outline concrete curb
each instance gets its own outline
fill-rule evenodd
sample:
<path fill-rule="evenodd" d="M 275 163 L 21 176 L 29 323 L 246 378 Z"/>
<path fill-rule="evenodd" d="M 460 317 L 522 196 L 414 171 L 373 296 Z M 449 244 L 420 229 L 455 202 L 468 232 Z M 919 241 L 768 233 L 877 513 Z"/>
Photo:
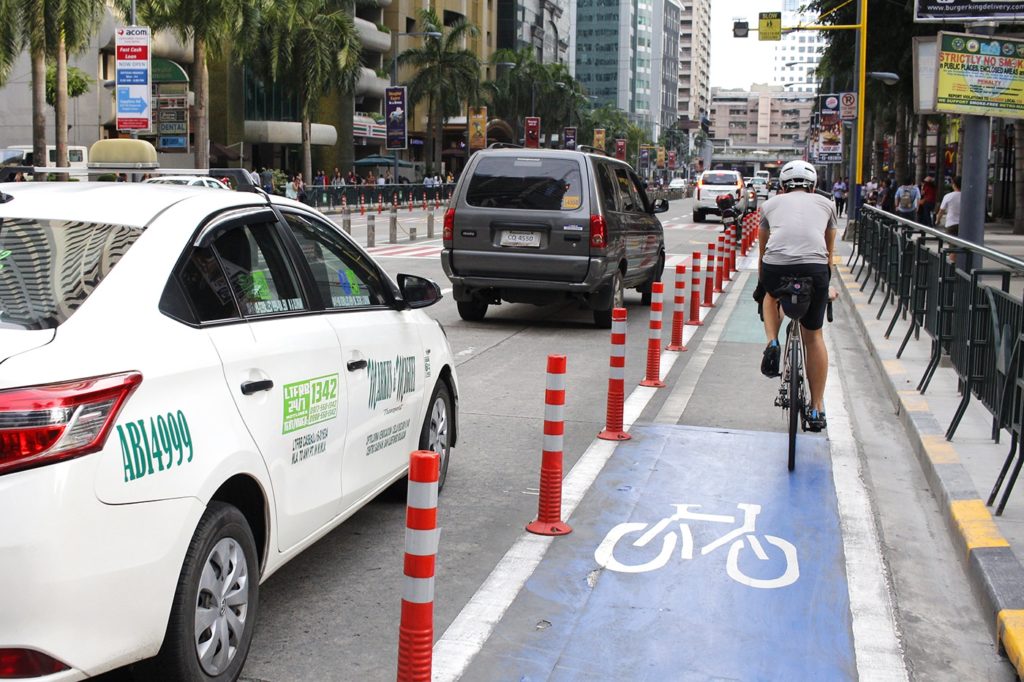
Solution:
<path fill-rule="evenodd" d="M 887 378 L 885 388 L 893 401 L 933 493 L 944 509 L 947 528 L 954 542 L 960 549 L 964 569 L 988 621 L 997 646 L 1010 660 L 1020 677 L 1024 677 L 1024 570 L 1009 543 L 999 530 L 961 460 L 956 443 L 945 440 L 945 429 L 930 409 L 927 398 L 916 390 L 906 390 L 899 388 L 908 385 L 906 368 L 899 360 L 883 358 L 864 318 L 868 296 L 854 279 L 854 272 L 844 264 L 837 265 L 843 293 L 879 369 Z M 872 310 L 881 305 L 881 298 L 872 303 Z"/>

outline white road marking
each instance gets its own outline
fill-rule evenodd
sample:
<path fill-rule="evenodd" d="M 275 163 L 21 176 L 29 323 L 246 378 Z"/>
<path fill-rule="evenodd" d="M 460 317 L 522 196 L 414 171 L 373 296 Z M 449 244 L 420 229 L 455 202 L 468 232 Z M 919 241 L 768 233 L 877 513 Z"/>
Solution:
<path fill-rule="evenodd" d="M 838 369 L 832 364 L 825 393 L 825 400 L 834 484 L 836 490 L 844 549 L 857 668 L 862 680 L 907 680 L 908 676 L 897 632 L 891 600 L 890 577 L 884 562 L 873 510 L 863 479 L 858 447 L 847 411 Z M 832 335 L 827 335 L 830 355 L 835 358 L 839 357 L 839 349 Z"/>
<path fill-rule="evenodd" d="M 478 653 L 524 585 L 539 564 L 554 538 L 524 532 L 506 553 L 433 647 L 433 682 L 452 682 L 459 679 L 473 658 Z M 595 439 L 564 478 L 562 490 L 562 518 L 567 521 L 616 448 L 619 442 Z M 637 386 L 624 401 L 623 428 L 628 431 L 658 390 L 652 387 Z M 663 352 L 661 359 L 661 377 L 667 377 L 680 353 Z M 691 340 L 698 328 L 691 326 L 684 326 L 684 344 Z M 701 307 L 699 317 L 704 320 L 710 309 Z M 722 296 L 714 294 L 713 302 Z"/>

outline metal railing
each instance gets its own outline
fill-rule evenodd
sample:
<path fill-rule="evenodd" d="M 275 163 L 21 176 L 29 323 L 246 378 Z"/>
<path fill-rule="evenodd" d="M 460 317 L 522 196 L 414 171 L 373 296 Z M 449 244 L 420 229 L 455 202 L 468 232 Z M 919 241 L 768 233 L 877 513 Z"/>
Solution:
<path fill-rule="evenodd" d="M 896 305 L 884 336 L 888 339 L 901 316 L 910 323 L 896 356 L 901 357 L 911 337 L 919 338 L 922 328 L 932 341 L 929 362 L 916 388 L 925 393 L 943 357 L 947 356 L 958 377 L 961 400 L 946 431 L 946 440 L 952 440 L 973 396 L 992 414 L 992 438 L 997 444 L 1003 428 L 1011 435 L 1012 444 L 987 502 L 992 505 L 1012 464 L 1013 470 L 995 514 L 1001 515 L 1024 462 L 1024 452 L 1018 453 L 1024 423 L 1024 300 L 1010 291 L 1011 277 L 1024 275 L 1024 261 L 868 206 L 863 206 L 855 229 L 854 249 L 848 261 L 862 292 L 870 285 L 869 305 L 880 292 L 882 300 L 875 319 L 881 319 L 888 305 Z"/>
<path fill-rule="evenodd" d="M 425 201 L 429 208 L 446 204 L 455 186 L 455 183 L 446 183 L 440 186 L 426 186 L 420 183 L 412 184 L 401 183 L 380 185 L 348 185 L 337 187 L 330 185 L 305 185 L 303 190 L 305 195 L 304 203 L 324 211 L 340 210 L 345 206 L 358 209 L 361 203 L 366 206 L 375 206 L 382 202 L 386 206 L 408 207 L 410 200 L 415 208 L 422 208 Z M 285 186 L 275 188 L 276 194 L 286 195 Z"/>

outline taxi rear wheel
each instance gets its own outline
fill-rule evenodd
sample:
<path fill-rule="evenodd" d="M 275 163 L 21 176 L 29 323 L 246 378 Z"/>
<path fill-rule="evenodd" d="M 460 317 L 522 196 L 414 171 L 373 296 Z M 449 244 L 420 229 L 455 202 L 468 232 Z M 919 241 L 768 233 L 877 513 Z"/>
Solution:
<path fill-rule="evenodd" d="M 442 380 L 438 382 L 431 398 L 421 431 L 419 449 L 436 452 L 440 457 L 439 470 L 438 489 L 443 488 L 447 473 L 451 453 L 452 403 L 450 392 L 446 383 Z"/>
<path fill-rule="evenodd" d="M 175 595 L 164 643 L 156 658 L 146 662 L 146 679 L 230 682 L 238 678 L 250 647 L 257 614 L 259 573 L 258 556 L 252 532 L 246 519 L 235 506 L 212 500 L 200 521 L 187 552 Z"/>

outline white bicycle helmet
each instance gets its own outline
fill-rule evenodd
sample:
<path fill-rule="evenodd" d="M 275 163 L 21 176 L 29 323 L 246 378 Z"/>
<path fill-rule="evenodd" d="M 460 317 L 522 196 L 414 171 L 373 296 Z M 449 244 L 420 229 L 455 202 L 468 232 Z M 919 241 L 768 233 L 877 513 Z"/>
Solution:
<path fill-rule="evenodd" d="M 817 174 L 814 166 L 803 160 L 793 160 L 784 165 L 779 175 L 780 183 L 787 188 L 800 186 L 814 188 L 817 183 Z"/>

